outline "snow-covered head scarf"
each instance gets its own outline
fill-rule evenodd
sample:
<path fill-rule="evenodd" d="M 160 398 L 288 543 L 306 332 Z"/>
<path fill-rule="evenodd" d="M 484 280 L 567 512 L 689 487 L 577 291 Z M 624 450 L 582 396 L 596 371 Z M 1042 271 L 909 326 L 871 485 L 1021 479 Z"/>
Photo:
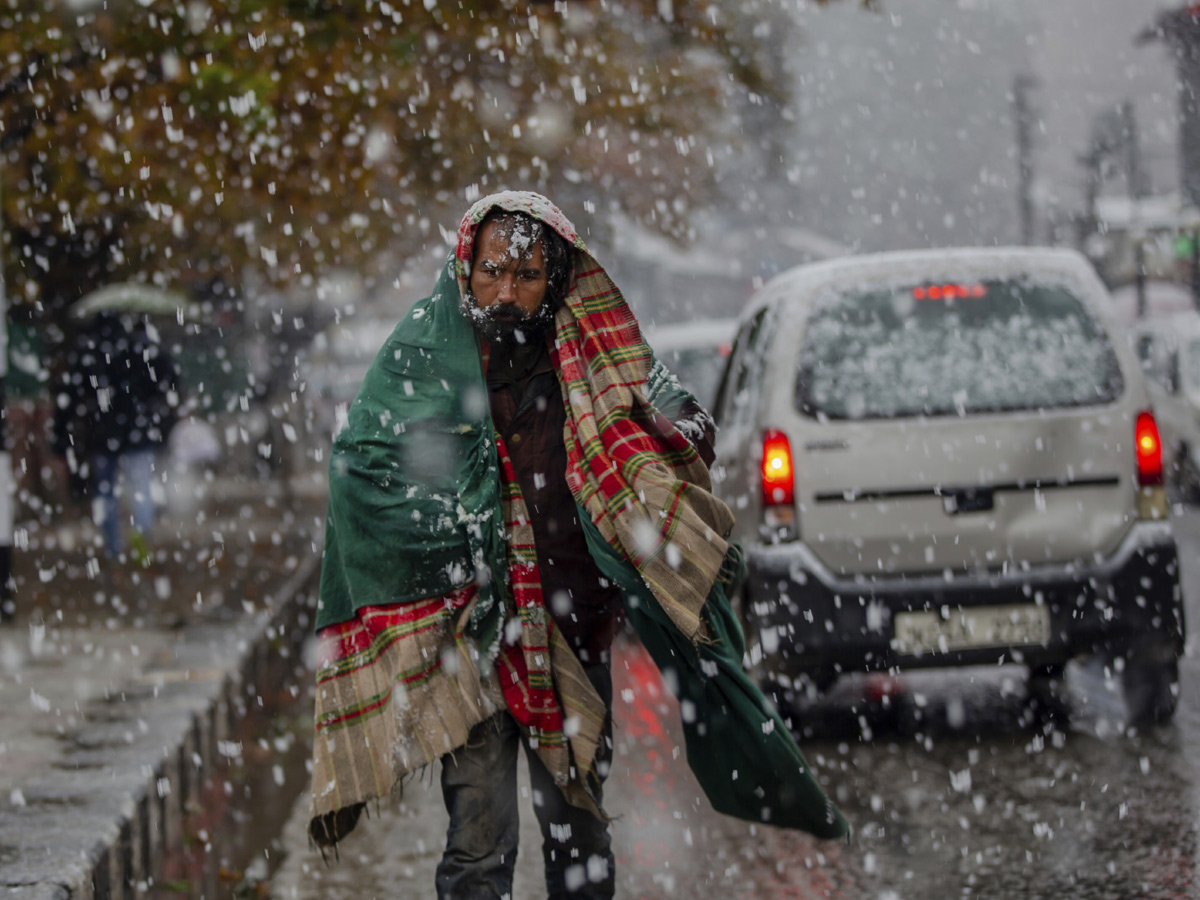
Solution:
<path fill-rule="evenodd" d="M 510 253 L 526 261 L 540 244 L 543 251 L 543 263 L 547 278 L 546 295 L 537 311 L 529 316 L 537 329 L 548 329 L 568 290 L 576 249 L 587 252 L 568 219 L 543 196 L 535 193 L 510 191 L 489 196 L 473 205 L 460 224 L 455 255 L 455 268 L 464 310 L 485 335 L 489 332 L 489 315 L 496 308 L 480 308 L 471 290 L 470 278 L 474 260 L 475 242 L 483 225 L 488 222 L 495 222 L 509 242 Z"/>

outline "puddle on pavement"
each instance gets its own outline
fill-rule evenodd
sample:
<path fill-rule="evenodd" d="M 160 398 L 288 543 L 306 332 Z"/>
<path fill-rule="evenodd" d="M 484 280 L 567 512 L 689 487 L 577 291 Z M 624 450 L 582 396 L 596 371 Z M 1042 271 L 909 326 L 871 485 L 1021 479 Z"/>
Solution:
<path fill-rule="evenodd" d="M 309 787 L 308 762 L 313 709 L 312 673 L 300 665 L 282 680 L 283 686 L 250 710 L 237 732 L 242 751 L 205 779 L 184 826 L 183 851 L 171 855 L 166 862 L 162 881 L 145 892 L 147 900 L 212 900 L 231 897 L 250 898 L 266 896 L 266 885 L 283 857 L 280 836 L 299 795 Z"/>

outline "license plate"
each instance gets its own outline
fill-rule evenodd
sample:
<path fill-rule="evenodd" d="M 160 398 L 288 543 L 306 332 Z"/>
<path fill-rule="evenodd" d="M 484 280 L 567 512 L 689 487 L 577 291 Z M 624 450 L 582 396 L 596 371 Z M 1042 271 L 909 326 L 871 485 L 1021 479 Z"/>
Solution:
<path fill-rule="evenodd" d="M 945 609 L 945 615 L 936 611 L 899 612 L 895 614 L 895 633 L 894 650 L 907 655 L 937 654 L 966 649 L 1046 644 L 1050 638 L 1049 608 L 1032 604 L 1011 605 Z"/>

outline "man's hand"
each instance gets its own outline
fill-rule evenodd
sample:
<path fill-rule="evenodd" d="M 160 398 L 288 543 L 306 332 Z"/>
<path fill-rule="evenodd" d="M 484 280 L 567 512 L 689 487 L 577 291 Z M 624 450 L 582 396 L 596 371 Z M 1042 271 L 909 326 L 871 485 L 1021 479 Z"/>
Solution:
<path fill-rule="evenodd" d="M 681 411 L 681 417 L 674 423 L 676 428 L 695 448 L 706 466 L 711 466 L 715 457 L 714 445 L 716 425 L 712 417 L 696 400 L 688 400 Z"/>

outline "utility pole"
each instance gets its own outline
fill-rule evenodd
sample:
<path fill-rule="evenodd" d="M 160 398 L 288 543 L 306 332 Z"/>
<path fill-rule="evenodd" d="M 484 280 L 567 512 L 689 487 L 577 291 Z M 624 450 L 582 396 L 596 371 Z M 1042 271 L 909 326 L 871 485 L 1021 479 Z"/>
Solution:
<path fill-rule="evenodd" d="M 1140 213 L 1138 203 L 1144 194 L 1142 182 L 1140 161 L 1139 138 L 1133 102 L 1125 99 L 1118 108 L 1121 128 L 1121 142 L 1124 150 L 1127 190 L 1134 213 L 1135 220 L 1140 220 Z M 1132 233 L 1135 240 L 1135 284 L 1137 307 L 1137 316 L 1139 320 L 1145 317 L 1147 310 L 1147 284 L 1145 246 L 1146 236 L 1140 228 Z"/>
<path fill-rule="evenodd" d="M 1148 303 L 1145 246 L 1145 236 L 1139 231 L 1134 234 L 1135 240 L 1134 250 L 1135 256 L 1135 275 L 1136 316 L 1140 320 L 1146 317 Z"/>
<path fill-rule="evenodd" d="M 1032 189 L 1033 176 L 1032 141 L 1032 128 L 1033 114 L 1030 107 L 1029 92 L 1036 86 L 1036 79 L 1031 75 L 1020 73 L 1015 76 L 1013 84 L 1013 109 L 1016 135 L 1018 206 L 1021 242 L 1026 245 L 1032 244 L 1034 232 Z"/>
<path fill-rule="evenodd" d="M 1126 99 L 1121 105 L 1120 109 L 1125 157 L 1127 188 L 1130 199 L 1135 201 L 1145 196 L 1145 186 L 1141 168 L 1139 135 L 1133 102 Z"/>

